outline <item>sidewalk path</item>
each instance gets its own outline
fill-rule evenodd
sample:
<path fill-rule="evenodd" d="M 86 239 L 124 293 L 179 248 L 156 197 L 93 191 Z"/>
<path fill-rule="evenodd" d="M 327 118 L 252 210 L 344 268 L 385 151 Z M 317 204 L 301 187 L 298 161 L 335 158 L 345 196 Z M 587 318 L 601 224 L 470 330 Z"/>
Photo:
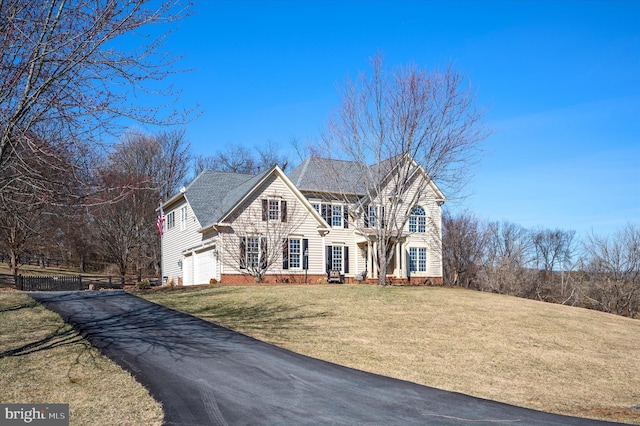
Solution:
<path fill-rule="evenodd" d="M 259 341 L 197 318 L 160 306 L 121 291 L 43 292 L 30 294 L 81 332 L 91 343 L 137 378 L 163 406 L 166 425 L 491 425 L 602 425 L 607 423 L 549 414 L 440 390 L 359 371 L 303 356 Z"/>

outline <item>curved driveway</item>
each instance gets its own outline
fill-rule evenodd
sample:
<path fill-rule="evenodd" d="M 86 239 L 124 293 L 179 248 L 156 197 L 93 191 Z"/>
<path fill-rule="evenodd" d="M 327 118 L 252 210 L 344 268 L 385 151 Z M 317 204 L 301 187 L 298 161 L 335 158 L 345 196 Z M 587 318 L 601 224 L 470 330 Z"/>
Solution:
<path fill-rule="evenodd" d="M 163 406 L 166 424 L 171 425 L 408 425 L 480 425 L 485 424 L 516 425 L 601 425 L 607 423 L 549 414 L 449 392 L 351 369 L 304 356 L 267 344 L 208 322 L 152 303 L 121 291 L 43 292 L 29 294 L 61 316 L 101 351 L 133 374 Z"/>

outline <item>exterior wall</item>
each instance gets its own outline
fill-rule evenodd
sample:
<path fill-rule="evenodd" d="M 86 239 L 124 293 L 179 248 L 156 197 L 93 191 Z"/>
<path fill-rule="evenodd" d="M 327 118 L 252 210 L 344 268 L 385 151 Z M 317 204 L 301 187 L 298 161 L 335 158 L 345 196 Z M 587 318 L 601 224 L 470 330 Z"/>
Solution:
<path fill-rule="evenodd" d="M 201 226 L 184 196 L 175 203 L 164 208 L 165 219 L 164 228 L 165 226 L 164 234 L 162 238 L 162 252 L 163 272 L 166 282 L 173 280 L 175 284 L 182 284 L 184 280 L 185 259 L 182 254 L 188 249 L 202 244 L 203 240 L 203 235 L 197 231 Z M 181 226 L 181 209 L 186 206 L 187 210 L 186 220 L 184 230 Z M 173 212 L 175 219 L 175 226 L 168 230 L 168 216 Z M 192 268 L 186 272 L 193 271 Z M 189 261 L 193 262 L 193 257 Z"/>
<path fill-rule="evenodd" d="M 441 207 L 436 200 L 436 195 L 430 186 L 424 192 L 416 204 L 422 206 L 426 211 L 427 232 L 423 233 L 415 232 L 413 233 L 409 232 L 409 222 L 405 226 L 405 231 L 407 236 L 407 240 L 405 244 L 405 254 L 407 261 L 407 271 L 409 271 L 409 248 L 414 247 L 427 247 L 427 269 L 425 272 L 419 271 L 411 272 L 411 276 L 428 278 L 438 277 L 442 278 L 442 271 L 441 226 L 442 220 Z M 420 180 L 414 184 L 414 186 L 424 184 L 424 180 Z"/>
<path fill-rule="evenodd" d="M 239 243 L 239 236 L 250 234 L 261 235 L 267 234 L 267 224 L 262 221 L 262 199 L 266 198 L 279 199 L 287 201 L 287 223 L 281 231 L 273 231 L 270 237 L 277 241 L 287 237 L 304 239 L 308 239 L 308 265 L 307 276 L 325 275 L 324 260 L 324 238 L 318 231 L 320 224 L 280 178 L 274 175 L 270 178 L 248 199 L 238 209 L 238 213 L 230 223 L 230 227 L 220 232 L 221 282 L 233 281 L 242 282 L 250 281 L 254 279 L 239 269 L 239 259 L 237 247 Z M 302 268 L 284 270 L 282 263 L 282 253 L 280 248 L 279 260 L 274 262 L 269 268 L 267 274 L 278 277 L 283 276 L 297 276 L 304 277 L 306 271 Z M 281 243 L 277 246 L 282 247 Z"/>
<path fill-rule="evenodd" d="M 441 208 L 438 203 L 437 196 L 432 187 L 427 184 L 423 178 L 419 177 L 414 182 L 403 198 L 411 201 L 406 204 L 406 214 L 408 218 L 413 207 L 419 205 L 424 208 L 426 215 L 426 232 L 410 232 L 409 220 L 403 225 L 404 216 L 396 219 L 395 229 L 402 229 L 400 236 L 401 240 L 387 271 L 387 274 L 391 280 L 402 279 L 413 282 L 441 281 L 442 273 L 441 234 Z M 426 271 L 410 271 L 410 248 L 425 248 L 427 253 L 426 266 Z M 363 270 L 367 262 L 359 254 L 358 259 L 358 270 Z M 366 233 L 367 229 L 364 225 L 364 216 L 358 220 L 358 226 L 360 230 Z M 372 267 L 367 265 L 368 279 L 373 278 Z M 385 213 L 391 210 L 390 203 L 384 203 Z M 361 243 L 362 248 L 366 247 L 366 243 Z M 368 249 L 375 250 L 375 246 L 373 245 Z M 384 220 L 391 220 L 387 216 Z M 368 263 L 372 263 L 371 257 Z"/>

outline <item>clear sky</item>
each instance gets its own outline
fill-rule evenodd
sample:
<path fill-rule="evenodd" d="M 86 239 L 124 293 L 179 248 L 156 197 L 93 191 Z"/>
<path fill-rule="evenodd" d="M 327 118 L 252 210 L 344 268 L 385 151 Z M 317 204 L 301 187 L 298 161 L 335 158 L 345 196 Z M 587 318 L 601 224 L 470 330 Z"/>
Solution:
<path fill-rule="evenodd" d="M 250 148 L 271 141 L 288 150 L 292 137 L 303 141 L 317 139 L 332 109 L 338 105 L 337 85 L 360 70 L 368 70 L 368 59 L 379 49 L 390 66 L 414 63 L 428 69 L 452 64 L 465 73 L 479 92 L 479 104 L 490 107 L 485 123 L 495 131 L 484 143 L 485 155 L 475 171 L 468 198 L 450 208 L 469 210 L 482 219 L 506 220 L 528 227 L 574 229 L 582 237 L 589 231 L 607 235 L 630 221 L 640 224 L 640 1 L 278 1 L 198 1 L 195 6 L 195 15 L 185 20 L 168 44 L 173 53 L 185 55 L 181 65 L 194 71 L 173 76 L 172 83 L 183 92 L 178 106 L 199 104 L 203 114 L 185 128 L 195 154 L 211 154 L 233 143 Z"/>

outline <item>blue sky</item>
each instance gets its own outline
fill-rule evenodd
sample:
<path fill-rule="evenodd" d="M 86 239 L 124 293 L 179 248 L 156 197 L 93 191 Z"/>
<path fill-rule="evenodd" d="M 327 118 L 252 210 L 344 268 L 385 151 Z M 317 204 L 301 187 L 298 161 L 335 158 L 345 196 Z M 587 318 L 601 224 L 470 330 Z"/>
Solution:
<path fill-rule="evenodd" d="M 199 104 L 203 115 L 185 127 L 194 153 L 208 155 L 233 143 L 253 147 L 272 141 L 287 150 L 292 137 L 302 141 L 317 139 L 332 109 L 339 103 L 336 87 L 359 71 L 368 69 L 368 59 L 379 49 L 389 66 L 413 63 L 429 69 L 454 64 L 477 87 L 480 105 L 490 106 L 485 122 L 494 132 L 483 145 L 485 154 L 468 189 L 471 195 L 450 208 L 469 211 L 486 220 L 506 220 L 528 227 L 574 229 L 581 237 L 587 232 L 609 234 L 630 221 L 640 224 L 640 1 L 252 1 L 200 1 L 195 4 L 195 15 L 186 19 L 167 45 L 174 53 L 184 55 L 181 66 L 194 69 L 188 73 L 173 75 L 171 83 L 183 93 L 177 106 Z"/>

